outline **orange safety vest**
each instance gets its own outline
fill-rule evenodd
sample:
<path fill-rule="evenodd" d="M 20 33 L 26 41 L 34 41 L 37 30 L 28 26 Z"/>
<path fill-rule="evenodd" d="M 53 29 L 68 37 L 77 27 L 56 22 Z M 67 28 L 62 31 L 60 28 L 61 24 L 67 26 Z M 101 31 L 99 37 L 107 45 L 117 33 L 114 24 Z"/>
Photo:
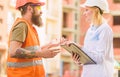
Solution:
<path fill-rule="evenodd" d="M 42 59 L 40 58 L 24 59 L 12 58 L 8 55 L 7 66 L 7 77 L 45 77 L 45 74 L 42 62 Z M 22 48 L 24 48 L 28 50 L 35 51 L 39 48 L 39 41 L 37 33 L 35 29 L 36 28 L 32 28 L 34 27 L 24 19 L 22 18 L 18 18 L 15 22 L 13 26 L 13 27 L 20 23 L 21 22 L 27 23 L 26 24 L 28 28 L 28 33 L 24 43 L 23 42 Z M 10 36 L 11 38 L 12 33 L 11 31 Z M 10 42 L 9 40 L 8 47 Z"/>

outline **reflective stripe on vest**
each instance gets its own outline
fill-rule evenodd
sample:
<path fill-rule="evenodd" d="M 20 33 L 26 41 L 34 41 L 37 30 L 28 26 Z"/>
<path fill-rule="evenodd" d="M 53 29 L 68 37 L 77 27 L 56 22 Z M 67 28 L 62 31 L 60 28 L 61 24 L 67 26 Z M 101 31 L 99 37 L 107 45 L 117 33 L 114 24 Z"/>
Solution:
<path fill-rule="evenodd" d="M 37 46 L 31 46 L 23 48 L 30 51 L 35 51 L 39 49 L 41 47 Z"/>
<path fill-rule="evenodd" d="M 36 61 L 28 62 L 7 62 L 7 66 L 10 67 L 25 67 L 38 65 L 42 65 L 42 60 L 34 60 Z"/>

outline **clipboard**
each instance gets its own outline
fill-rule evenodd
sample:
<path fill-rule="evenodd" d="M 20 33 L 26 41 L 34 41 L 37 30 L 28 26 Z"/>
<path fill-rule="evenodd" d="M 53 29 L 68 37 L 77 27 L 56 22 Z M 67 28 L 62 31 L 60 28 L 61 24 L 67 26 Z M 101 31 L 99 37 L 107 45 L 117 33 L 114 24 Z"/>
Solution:
<path fill-rule="evenodd" d="M 61 47 L 68 51 L 69 53 L 73 53 L 71 52 L 78 54 L 80 57 L 80 63 L 84 65 L 91 64 L 96 64 L 96 62 L 91 58 L 78 46 L 74 43 L 70 43 L 69 46 L 65 45 L 61 45 Z"/>

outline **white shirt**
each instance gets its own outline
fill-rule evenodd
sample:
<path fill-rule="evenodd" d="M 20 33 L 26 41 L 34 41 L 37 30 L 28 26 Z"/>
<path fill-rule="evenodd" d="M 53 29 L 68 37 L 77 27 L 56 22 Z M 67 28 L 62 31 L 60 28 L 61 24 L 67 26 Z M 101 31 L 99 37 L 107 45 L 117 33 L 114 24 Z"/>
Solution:
<path fill-rule="evenodd" d="M 82 77 L 113 77 L 114 63 L 113 48 L 113 34 L 112 30 L 108 24 L 106 23 L 104 23 L 98 27 L 93 26 L 91 25 L 87 32 L 84 42 L 83 50 L 98 64 L 95 64 L 83 65 L 83 70 Z"/>

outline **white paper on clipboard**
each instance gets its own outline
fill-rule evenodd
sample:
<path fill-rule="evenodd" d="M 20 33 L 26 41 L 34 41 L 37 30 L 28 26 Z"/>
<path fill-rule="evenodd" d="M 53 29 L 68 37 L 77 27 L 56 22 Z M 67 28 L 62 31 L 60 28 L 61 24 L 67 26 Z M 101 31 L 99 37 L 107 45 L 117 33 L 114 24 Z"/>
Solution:
<path fill-rule="evenodd" d="M 69 46 L 65 45 L 62 45 L 60 46 L 69 52 L 72 53 L 72 52 L 78 54 L 80 56 L 80 60 L 81 64 L 85 65 L 90 64 L 96 64 L 96 62 L 91 58 L 79 47 L 74 43 L 70 43 Z"/>

